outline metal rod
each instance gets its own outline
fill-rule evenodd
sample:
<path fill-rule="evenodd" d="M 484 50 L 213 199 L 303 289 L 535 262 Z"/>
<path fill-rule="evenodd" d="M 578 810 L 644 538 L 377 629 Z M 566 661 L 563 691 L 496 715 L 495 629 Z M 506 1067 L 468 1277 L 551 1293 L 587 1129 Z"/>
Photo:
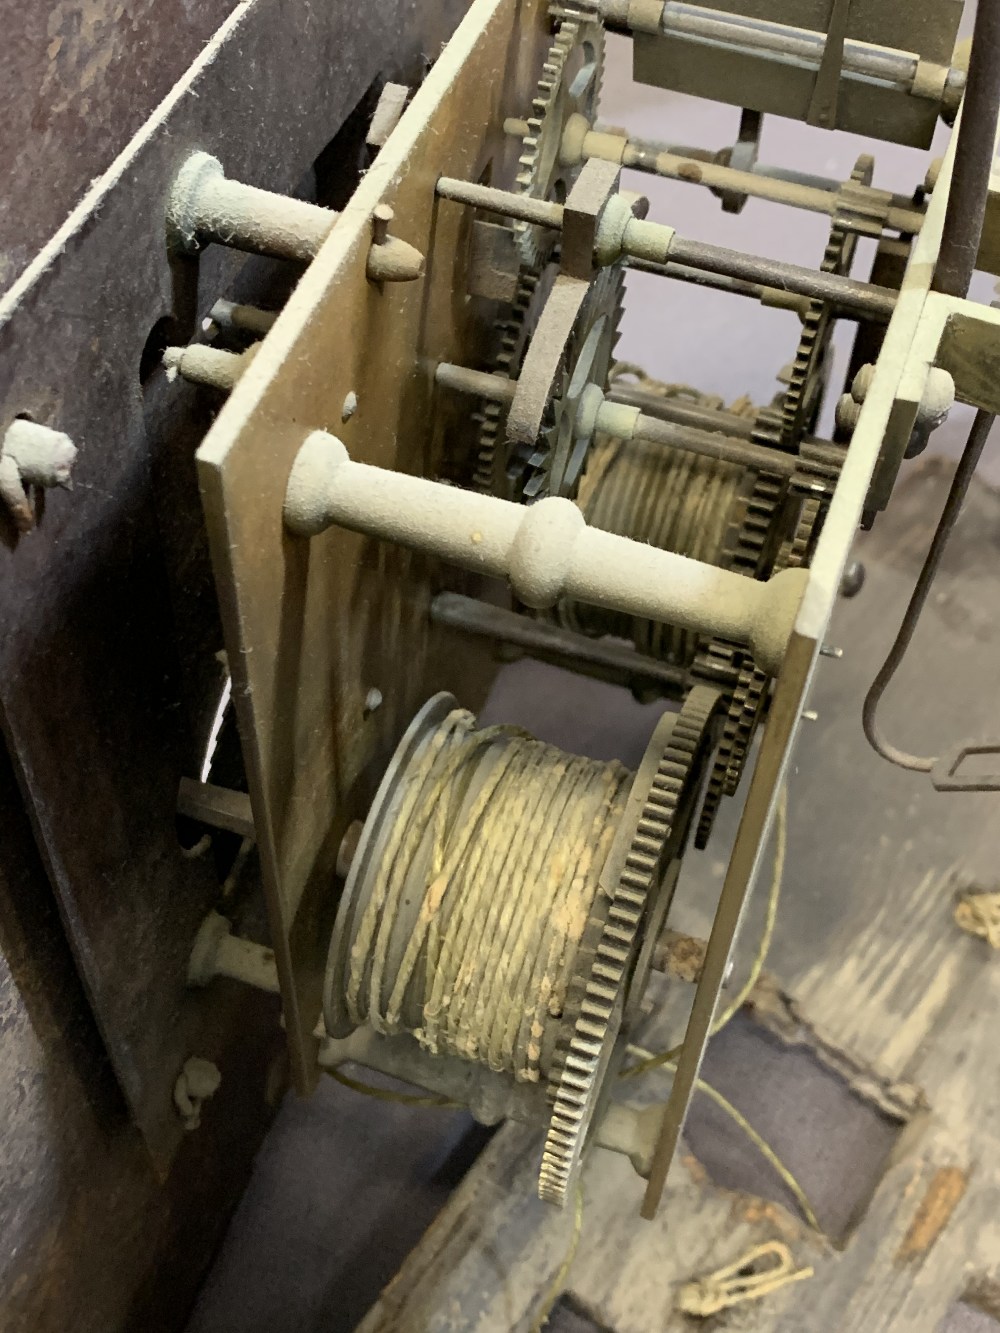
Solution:
<path fill-rule="evenodd" d="M 792 293 L 747 282 L 683 265 L 670 263 L 664 265 L 633 258 L 630 262 L 630 268 L 702 287 L 756 300 L 767 306 L 791 310 L 800 315 L 804 314 L 808 299 Z"/>
<path fill-rule="evenodd" d="M 804 295 L 812 299 L 828 301 L 868 319 L 889 320 L 895 308 L 897 293 L 890 289 L 859 281 L 837 274 L 831 274 L 759 256 L 750 255 L 723 247 L 675 236 L 669 250 L 670 258 L 679 263 Z"/>
<path fill-rule="evenodd" d="M 866 318 L 889 321 L 899 295 L 893 290 L 837 275 L 680 237 L 670 227 L 632 217 L 626 226 L 620 242 L 622 255 L 663 269 L 668 261 L 828 302 Z M 564 213 L 563 205 L 443 176 L 436 185 L 438 196 L 556 230 L 562 228 Z"/>
<path fill-rule="evenodd" d="M 562 228 L 563 208 L 558 204 L 459 179 L 441 176 L 436 182 L 437 196 L 474 207 L 518 218 L 524 221 L 558 230 Z"/>
<path fill-rule="evenodd" d="M 953 174 L 937 267 L 932 285 L 935 290 L 949 296 L 966 297 L 976 265 L 984 221 L 1000 108 L 1000 0 L 979 0 L 975 20 L 968 79 L 957 142 Z"/>
<path fill-rule="evenodd" d="M 823 33 L 734 14 L 723 15 L 717 10 L 671 0 L 665 5 L 660 28 L 667 35 L 719 42 L 729 46 L 740 45 L 785 59 L 800 60 L 817 66 L 822 59 L 826 38 Z M 843 71 L 847 74 L 858 75 L 902 86 L 909 90 L 913 84 L 919 61 L 917 55 L 849 40 L 844 45 Z"/>
<path fill-rule="evenodd" d="M 783 476 L 790 476 L 798 470 L 798 457 L 743 439 L 735 438 L 694 427 L 663 421 L 648 415 L 640 415 L 636 423 L 633 438 L 671 447 L 705 457 Z M 598 414 L 598 429 L 602 428 Z"/>
<path fill-rule="evenodd" d="M 641 141 L 627 139 L 618 158 L 625 167 L 716 190 L 728 190 L 790 207 L 832 216 L 837 212 L 840 184 L 833 189 L 696 160 L 658 149 Z M 885 224 L 888 229 L 914 235 L 922 226 L 924 214 L 913 206 L 899 207 L 891 203 L 887 208 Z M 611 157 L 611 136 L 587 135 L 583 142 L 583 156 Z M 870 195 L 875 196 L 880 192 L 872 190 Z"/>
<path fill-rule="evenodd" d="M 690 682 L 684 670 L 642 655 L 627 646 L 608 639 L 595 640 L 551 624 L 453 592 L 442 592 L 432 600 L 430 611 L 432 621 L 469 634 L 492 638 L 521 647 L 527 654 L 570 667 L 594 667 L 626 679 L 635 687 L 652 685 L 668 694 L 679 694 Z"/>
<path fill-rule="evenodd" d="M 639 408 L 641 413 L 636 432 L 646 438 L 653 438 L 645 423 L 651 418 L 692 430 L 690 435 L 663 436 L 663 442 L 680 448 L 691 447 L 694 452 L 708 452 L 697 445 L 697 437 L 708 435 L 727 440 L 740 450 L 733 449 L 732 461 L 780 472 L 787 467 L 789 475 L 795 475 L 803 465 L 816 464 L 839 471 L 843 461 L 843 447 L 814 435 L 803 436 L 799 455 L 785 454 L 766 447 L 743 443 L 751 440 L 756 418 L 737 415 L 723 410 L 701 407 L 679 398 L 662 397 L 618 380 L 608 394 L 608 400 Z M 685 445 L 688 438 L 692 446 Z"/>
<path fill-rule="evenodd" d="M 270 330 L 278 316 L 278 312 L 264 310 L 251 306 L 232 302 L 221 297 L 213 306 L 203 324 L 204 329 L 212 324 L 221 329 L 247 332 L 262 337 Z"/>
<path fill-rule="evenodd" d="M 754 175 L 801 185 L 815 189 L 837 191 L 841 188 L 842 181 L 834 177 L 824 176 L 774 164 L 764 164 L 757 162 L 750 168 Z M 905 208 L 912 207 L 912 200 L 905 195 L 891 194 L 892 206 Z"/>
<path fill-rule="evenodd" d="M 730 437 L 749 439 L 754 428 L 754 419 L 717 409 L 709 408 L 691 403 L 680 397 L 667 397 L 655 394 L 619 379 L 614 382 L 608 394 L 608 400 L 639 408 L 643 414 L 666 421 L 720 433 Z"/>
<path fill-rule="evenodd" d="M 482 372 L 452 363 L 440 363 L 435 372 L 435 380 L 437 384 L 458 392 L 488 399 L 497 402 L 510 403 L 513 399 L 517 386 L 517 382 L 506 377 L 490 372 Z"/>
<path fill-rule="evenodd" d="M 768 308 L 787 309 L 803 317 L 810 300 L 808 296 L 697 269 L 689 266 L 671 263 L 663 264 L 632 258 L 629 262 L 629 268 L 758 301 Z M 848 306 L 836 298 L 826 302 L 837 319 L 857 321 L 863 317 L 852 303 Z M 881 323 L 883 316 L 875 316 Z"/>
<path fill-rule="evenodd" d="M 756 162 L 750 169 L 752 175 L 800 185 L 810 189 L 837 193 L 844 183 L 839 178 L 812 173 L 781 165 Z M 642 139 L 642 144 L 648 151 L 664 153 L 696 162 L 722 166 L 722 158 L 718 152 L 691 145 L 674 144 L 654 139 Z M 888 197 L 892 207 L 908 210 L 914 209 L 912 197 L 892 192 Z M 613 135 L 628 138 L 627 129 L 598 122 L 593 127 L 595 133 Z M 524 127 L 518 132 L 521 137 L 528 132 L 527 122 L 519 122 Z"/>

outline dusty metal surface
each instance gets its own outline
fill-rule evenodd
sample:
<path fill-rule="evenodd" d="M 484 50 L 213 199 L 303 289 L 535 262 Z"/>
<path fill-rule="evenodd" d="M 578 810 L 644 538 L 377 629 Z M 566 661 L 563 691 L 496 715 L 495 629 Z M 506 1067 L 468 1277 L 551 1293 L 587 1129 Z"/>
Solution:
<path fill-rule="evenodd" d="M 6 1333 L 61 1333 L 69 1324 L 80 1333 L 102 1333 L 125 1328 L 168 1330 L 182 1326 L 204 1269 L 239 1198 L 282 1085 L 276 1002 L 232 986 L 217 998 L 217 1026 L 256 1035 L 219 1055 L 225 1079 L 199 1130 L 185 1139 L 166 1184 L 157 1178 L 117 1084 L 77 973 L 5 752 L 0 752 L 0 1027 L 0 1119 L 4 1128 L 0 1157 L 0 1322 Z"/>
<path fill-rule="evenodd" d="M 927 294 L 942 235 L 956 153 L 949 149 L 900 294 L 859 283 L 846 275 L 854 239 L 838 222 L 820 272 L 685 238 L 666 225 L 645 220 L 645 202 L 619 193 L 616 164 L 589 160 L 564 202 L 496 188 L 486 168 L 490 138 L 521 90 L 521 77 L 509 78 L 490 107 L 473 91 L 517 27 L 509 6 L 481 3 L 400 123 L 385 155 L 369 173 L 198 455 L 251 783 L 296 1078 L 310 1084 L 317 948 L 328 919 L 334 848 L 347 823 L 360 810 L 384 741 L 362 704 L 379 656 L 362 654 L 368 631 L 357 624 L 358 593 L 343 572 L 360 568 L 364 602 L 375 623 L 393 621 L 393 652 L 406 654 L 413 684 L 422 680 L 429 631 L 421 622 L 428 576 L 416 565 L 391 590 L 344 528 L 510 582 L 525 605 L 546 607 L 564 590 L 603 605 L 750 643 L 757 666 L 776 678 L 773 703 L 681 1052 L 644 1212 L 654 1213 L 697 1077 L 732 944 L 754 876 L 840 579 L 883 443 L 907 442 L 940 341 L 926 330 L 961 310 Z M 561 269 L 517 378 L 506 429 L 519 444 L 535 443 L 582 293 L 560 307 L 560 284 L 581 285 L 622 256 L 663 265 L 667 260 L 816 297 L 784 406 L 782 439 L 797 439 L 816 405 L 805 389 L 826 337 L 820 321 L 831 298 L 892 319 L 841 475 L 837 449 L 830 484 L 837 486 L 812 570 L 783 568 L 767 585 L 588 529 L 562 500 L 547 497 L 525 512 L 508 501 L 459 491 L 426 479 L 440 467 L 439 441 L 413 424 L 426 410 L 427 366 L 448 362 L 454 384 L 475 337 L 474 314 L 448 309 L 441 295 L 468 289 L 463 233 L 476 208 L 520 221 L 524 228 L 559 234 Z M 391 202 L 406 240 L 429 257 L 425 294 L 377 292 L 363 279 L 374 207 Z M 791 640 L 767 611 L 774 639 L 722 615 L 729 597 L 745 613 L 781 582 L 805 596 Z M 352 394 L 366 402 L 373 367 L 380 372 L 377 407 L 351 417 L 340 441 L 329 424 Z M 381 725 L 398 729 L 419 698 L 402 687 L 388 691 L 401 712 L 383 711 Z M 283 534 L 272 493 L 302 438 L 285 498 Z M 535 364 L 540 390 L 524 431 L 518 405 Z M 436 195 L 468 210 L 464 214 L 432 204 L 426 186 L 436 178 Z M 536 97 L 533 131 L 544 135 L 547 112 Z M 338 368 L 318 383 L 310 362 Z M 856 177 L 867 188 L 871 165 L 864 159 Z M 384 558 L 409 570 L 397 548 Z M 712 64 L 714 90 L 726 72 Z M 478 394 L 484 377 L 465 375 Z M 656 602 L 654 589 L 679 600 Z"/>
<path fill-rule="evenodd" d="M 7 0 L 0 8 L 4 37 L 0 58 L 0 106 L 4 131 L 0 138 L 0 174 L 6 185 L 0 197 L 0 291 L 12 283 L 82 197 L 93 179 L 120 151 L 217 28 L 239 5 L 240 0 L 132 0 L 126 5 L 117 0 L 41 0 L 28 4 Z"/>
<path fill-rule="evenodd" d="M 284 494 L 293 461 L 309 429 L 337 431 L 357 459 L 432 476 L 441 464 L 443 444 L 433 372 L 436 365 L 483 349 L 493 312 L 466 298 L 471 217 L 434 199 L 434 182 L 443 169 L 476 181 L 515 150 L 502 124 L 533 84 L 546 42 L 539 3 L 517 6 L 506 0 L 479 0 L 403 117 L 200 448 L 198 463 L 229 652 L 296 1083 L 307 1088 L 316 1077 L 314 1041 L 327 939 L 336 903 L 333 870 L 337 844 L 349 822 L 363 813 L 395 742 L 420 703 L 437 689 L 451 688 L 475 708 L 493 664 L 473 646 L 460 654 L 448 651 L 449 637 L 429 624 L 428 604 L 438 576 L 428 563 L 343 530 L 330 530 L 309 543 L 289 536 L 283 525 Z M 365 276 L 374 210 L 381 203 L 394 208 L 393 231 L 427 258 L 422 281 L 378 286 Z M 364 699 L 373 686 L 382 693 L 382 707 L 366 711 Z M 343 404 L 353 392 L 358 410 L 343 422 Z"/>
<path fill-rule="evenodd" d="M 173 825 L 177 782 L 198 773 L 221 686 L 221 636 L 198 509 L 192 454 L 213 405 L 189 387 L 172 394 L 155 375 L 140 386 L 140 354 L 154 325 L 168 319 L 172 336 L 185 341 L 243 262 L 213 250 L 198 260 L 168 261 L 162 211 L 175 170 L 194 147 L 218 153 L 231 173 L 281 191 L 294 189 L 319 158 L 317 173 L 330 188 L 331 169 L 321 156 L 343 122 L 378 79 L 416 80 L 447 31 L 447 8 L 423 19 L 415 4 L 384 4 L 358 13 L 339 7 L 300 8 L 271 0 L 242 5 L 162 117 L 98 183 L 42 261 L 33 263 L 0 304 L 0 421 L 24 412 L 67 431 L 80 448 L 74 493 L 51 493 L 37 531 L 18 541 L 8 525 L 0 555 L 0 709 L 4 730 L 90 999 L 127 1099 L 156 1158 L 166 1163 L 180 1135 L 170 1093 L 178 1068 L 214 1025 L 211 994 L 191 997 L 183 990 L 186 955 L 197 925 L 219 892 L 212 866 L 182 857 Z M 251 292 L 274 282 L 274 269 L 249 265 L 240 280 Z"/>
<path fill-rule="evenodd" d="M 639 81 L 740 106 L 919 147 L 929 147 L 943 103 L 952 117 L 959 101 L 950 99 L 948 69 L 963 5 L 957 0 L 945 5 L 929 0 L 922 4 L 836 3 L 830 6 L 786 4 L 743 5 L 732 2 L 714 6 L 666 7 L 661 24 L 643 23 L 635 38 L 634 73 Z M 752 26 L 761 19 L 781 25 L 768 37 Z M 886 47 L 897 47 L 885 64 Z"/>
<path fill-rule="evenodd" d="M 860 41 L 916 52 L 925 58 L 947 63 L 951 57 L 956 33 L 963 9 L 963 0 L 934 0 L 915 3 L 911 0 L 852 0 L 846 30 L 847 35 Z M 831 13 L 830 0 L 712 0 L 711 8 L 755 18 L 825 32 Z"/>

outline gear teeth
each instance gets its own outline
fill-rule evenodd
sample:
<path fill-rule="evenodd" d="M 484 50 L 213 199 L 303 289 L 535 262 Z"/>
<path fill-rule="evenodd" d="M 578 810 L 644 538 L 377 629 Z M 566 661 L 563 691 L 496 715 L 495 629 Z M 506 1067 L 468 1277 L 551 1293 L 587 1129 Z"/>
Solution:
<path fill-rule="evenodd" d="M 523 493 L 526 498 L 535 499 L 551 494 L 573 494 L 580 479 L 577 475 L 566 477 L 561 467 L 555 477 L 553 471 L 561 431 L 566 428 L 562 414 L 567 410 L 568 392 L 580 356 L 586 346 L 589 334 L 602 317 L 607 317 L 607 343 L 596 381 L 606 389 L 624 305 L 624 267 L 617 263 L 601 269 L 593 281 L 566 347 L 554 381 L 555 388 L 548 405 L 536 448 L 527 454 L 526 475 Z M 567 427 L 572 430 L 572 416 Z M 568 410 L 575 411 L 575 405 Z"/>
<path fill-rule="evenodd" d="M 497 324 L 498 342 L 492 369 L 510 379 L 516 378 L 526 341 L 532 329 L 537 298 L 544 290 L 539 272 L 522 269 L 515 294 L 505 317 Z M 494 400 L 482 400 L 472 420 L 478 424 L 471 486 L 480 491 L 492 494 L 499 492 L 508 499 L 510 488 L 501 484 L 506 477 L 506 465 L 502 473 L 498 472 L 498 454 L 503 441 L 502 424 L 506 410 Z"/>
<path fill-rule="evenodd" d="M 675 836 L 684 834 L 677 822 L 699 779 L 699 759 L 708 741 L 721 696 L 709 686 L 696 686 L 689 694 L 662 753 L 624 861 L 624 867 L 602 922 L 590 969 L 575 1014 L 566 1016 L 569 1035 L 560 1044 L 550 1090 L 552 1108 L 538 1179 L 538 1195 L 544 1200 L 564 1207 L 577 1176 L 587 1136 L 618 1036 L 617 1014 L 623 1005 L 639 942 L 641 927 L 660 868 Z"/>
<path fill-rule="evenodd" d="M 829 304 L 816 299 L 807 307 L 791 378 L 782 402 L 780 439 L 785 448 L 796 447 L 817 405 L 821 389 L 820 374 L 827 357 L 833 325 Z M 839 209 L 835 215 L 821 265 L 821 272 L 843 274 L 849 271 L 856 248 L 856 235 L 845 226 L 845 220 Z M 872 172 L 872 159 L 864 156 L 858 159 L 850 178 L 853 183 L 869 184 Z"/>
<path fill-rule="evenodd" d="M 527 133 L 523 138 L 516 182 L 521 191 L 536 198 L 549 198 L 557 180 L 558 148 L 566 118 L 575 111 L 582 112 L 592 123 L 596 118 L 603 70 L 604 48 L 604 31 L 599 12 L 585 0 L 580 4 L 562 4 L 549 11 L 558 26 L 543 65 L 532 101 Z M 540 268 L 550 256 L 555 241 L 548 229 L 518 221 L 515 228 L 523 263 L 531 269 Z M 594 77 L 579 101 L 567 97 L 567 72 L 572 54 L 585 43 L 594 51 Z"/>
<path fill-rule="evenodd" d="M 741 670 L 728 707 L 722 735 L 709 777 L 694 840 L 696 849 L 704 849 L 710 837 L 723 795 L 734 795 L 740 783 L 754 734 L 765 710 L 768 698 L 769 677 L 748 660 Z M 813 496 L 804 500 L 794 536 L 782 546 L 774 563 L 775 571 L 802 566 L 806 560 L 823 511 L 822 502 Z"/>

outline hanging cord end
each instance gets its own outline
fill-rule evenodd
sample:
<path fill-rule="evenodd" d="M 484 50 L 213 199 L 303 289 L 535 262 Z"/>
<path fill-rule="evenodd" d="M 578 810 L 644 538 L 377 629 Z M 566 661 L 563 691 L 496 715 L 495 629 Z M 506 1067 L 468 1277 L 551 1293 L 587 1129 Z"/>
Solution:
<path fill-rule="evenodd" d="M 815 1271 L 810 1265 L 798 1269 L 787 1245 L 779 1241 L 770 1241 L 754 1247 L 741 1258 L 703 1277 L 684 1284 L 679 1291 L 677 1305 L 680 1312 L 696 1317 L 707 1318 L 751 1300 L 758 1300 L 792 1283 L 811 1278 Z"/>

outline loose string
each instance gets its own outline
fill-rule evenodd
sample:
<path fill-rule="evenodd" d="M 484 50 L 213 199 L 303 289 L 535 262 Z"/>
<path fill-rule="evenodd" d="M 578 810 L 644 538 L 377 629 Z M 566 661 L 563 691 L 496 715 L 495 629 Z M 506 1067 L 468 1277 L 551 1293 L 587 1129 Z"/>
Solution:
<path fill-rule="evenodd" d="M 711 1035 L 717 1035 L 746 1002 L 761 976 L 771 944 L 779 904 L 787 850 L 787 785 L 780 789 L 776 811 L 774 863 L 763 930 L 748 977 L 735 998 L 715 1020 Z M 699 1078 L 696 1083 L 697 1090 L 711 1099 L 740 1129 L 771 1166 L 793 1196 L 810 1226 L 822 1235 L 822 1227 L 806 1193 L 796 1177 L 769 1143 L 728 1099 L 706 1080 Z M 573 1231 L 565 1259 L 555 1277 L 532 1326 L 532 1333 L 542 1333 L 566 1284 L 580 1243 L 583 1219 L 583 1185 L 578 1185 L 575 1199 Z M 349 1078 L 338 1070 L 330 1070 L 337 1080 L 353 1090 L 382 1100 L 447 1108 L 457 1104 L 444 1098 L 422 1097 L 373 1087 Z M 654 1055 L 633 1045 L 629 1051 L 639 1057 L 638 1062 L 622 1072 L 621 1077 L 635 1077 L 656 1068 L 675 1068 L 680 1047 Z M 787 1282 L 811 1276 L 811 1270 L 803 1269 L 791 1275 L 775 1274 L 776 1282 L 772 1285 L 753 1284 L 755 1290 L 739 1296 L 735 1288 L 728 1296 L 742 1300 L 761 1296 Z M 737 1265 L 741 1270 L 747 1265 L 745 1258 Z M 721 1280 L 725 1273 L 710 1275 Z"/>
<path fill-rule="evenodd" d="M 709 1037 L 716 1037 L 740 1010 L 749 998 L 761 975 L 770 949 L 777 917 L 787 852 L 787 787 L 784 783 L 779 791 L 775 815 L 775 847 L 771 882 L 767 902 L 764 926 L 748 977 L 734 999 L 714 1020 Z M 682 1045 L 677 1045 L 667 1051 L 653 1055 L 648 1053 L 636 1063 L 621 1072 L 620 1077 L 625 1078 L 637 1077 L 657 1068 L 672 1066 L 681 1053 Z"/>
<path fill-rule="evenodd" d="M 582 1233 L 584 1205 L 583 1184 L 578 1182 L 575 1193 L 573 1227 L 569 1246 L 562 1264 L 553 1279 L 531 1327 L 531 1333 L 542 1333 L 550 1318 L 555 1306 L 563 1292 L 575 1259 Z"/>
<path fill-rule="evenodd" d="M 790 1250 L 784 1242 L 773 1240 L 754 1247 L 741 1258 L 683 1286 L 679 1292 L 677 1306 L 682 1313 L 705 1319 L 747 1301 L 758 1300 L 793 1283 L 810 1278 L 815 1274 L 811 1266 L 797 1268 Z"/>

